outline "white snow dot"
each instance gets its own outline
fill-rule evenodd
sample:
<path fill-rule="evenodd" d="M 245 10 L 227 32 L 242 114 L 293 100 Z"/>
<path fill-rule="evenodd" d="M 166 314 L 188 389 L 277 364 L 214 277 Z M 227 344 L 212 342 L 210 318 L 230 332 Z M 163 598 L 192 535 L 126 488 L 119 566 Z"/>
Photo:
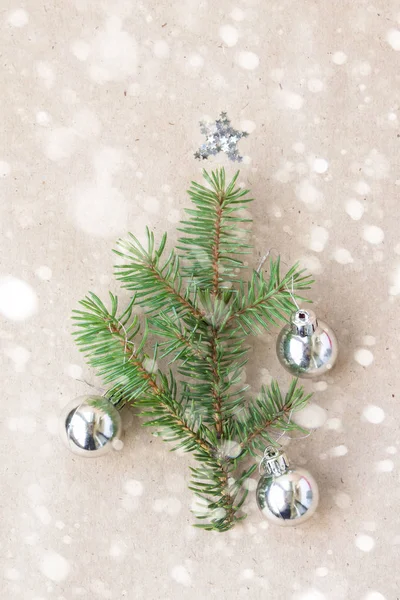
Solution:
<path fill-rule="evenodd" d="M 33 546 L 37 543 L 39 539 L 39 535 L 35 533 L 33 534 L 32 534 L 25 536 L 24 541 L 27 545 Z"/>
<path fill-rule="evenodd" d="M 317 206 L 321 204 L 323 197 L 322 193 L 307 179 L 303 179 L 296 187 L 295 191 L 297 198 L 307 205 L 313 205 Z"/>
<path fill-rule="evenodd" d="M 360 220 L 364 213 L 364 207 L 362 203 L 356 199 L 352 198 L 347 201 L 345 205 L 345 209 L 347 214 L 354 220 Z"/>
<path fill-rule="evenodd" d="M 326 172 L 328 168 L 329 165 L 327 160 L 323 158 L 316 158 L 313 162 L 313 170 L 317 173 L 321 174 Z"/>
<path fill-rule="evenodd" d="M 328 572 L 328 569 L 325 567 L 318 567 L 315 572 L 318 577 L 323 577 L 327 576 Z"/>
<path fill-rule="evenodd" d="M 225 440 L 221 445 L 220 450 L 220 454 L 223 458 L 227 456 L 232 458 L 236 458 L 241 453 L 242 449 L 240 445 L 241 444 L 239 444 L 233 440 Z"/>
<path fill-rule="evenodd" d="M 177 515 L 181 511 L 182 505 L 180 501 L 176 498 L 172 497 L 166 498 L 159 498 L 154 502 L 153 507 L 155 512 L 168 514 L 172 516 Z"/>
<path fill-rule="evenodd" d="M 120 559 L 125 555 L 127 551 L 127 547 L 125 543 L 126 542 L 119 541 L 115 541 L 111 543 L 109 553 L 111 557 L 116 559 Z"/>
<path fill-rule="evenodd" d="M 305 149 L 305 145 L 301 142 L 297 142 L 293 144 L 292 148 L 295 152 L 300 154 L 304 153 Z"/>
<path fill-rule="evenodd" d="M 347 61 L 347 55 L 342 51 L 338 51 L 334 53 L 332 57 L 332 61 L 337 65 L 342 65 L 346 63 Z"/>
<path fill-rule="evenodd" d="M 334 499 L 335 503 L 339 508 L 344 509 L 348 508 L 351 504 L 351 499 L 349 495 L 343 492 L 339 492 L 335 495 Z"/>
<path fill-rule="evenodd" d="M 236 21 L 240 21 L 244 20 L 245 16 L 244 11 L 239 8 L 235 8 L 230 12 L 232 13 L 230 15 L 232 19 Z"/>
<path fill-rule="evenodd" d="M 128 209 L 125 199 L 121 191 L 115 187 L 111 187 L 107 185 L 101 185 L 99 181 L 97 185 L 84 184 L 79 186 L 76 191 L 74 200 L 75 208 L 75 220 L 77 225 L 84 231 L 92 235 L 97 236 L 114 237 L 122 233 L 126 228 Z"/>
<path fill-rule="evenodd" d="M 73 129 L 76 134 L 82 138 L 90 138 L 92 139 L 97 136 L 100 132 L 101 128 L 101 124 L 96 114 L 88 109 L 83 109 L 74 114 L 72 123 Z"/>
<path fill-rule="evenodd" d="M 58 417 L 54 415 L 51 415 L 47 417 L 46 422 L 46 427 L 48 432 L 52 435 L 57 435 L 59 431 L 59 421 Z"/>
<path fill-rule="evenodd" d="M 365 159 L 363 169 L 363 173 L 369 177 L 379 180 L 387 178 L 390 171 L 390 163 L 388 159 L 384 154 L 380 152 L 375 148 L 373 148 Z"/>
<path fill-rule="evenodd" d="M 49 511 L 46 506 L 42 505 L 39 505 L 34 507 L 34 512 L 38 519 L 45 525 L 49 525 L 51 522 L 51 516 Z"/>
<path fill-rule="evenodd" d="M 331 457 L 340 457 L 345 456 L 348 452 L 348 448 L 343 444 L 341 444 L 331 449 L 329 453 Z"/>
<path fill-rule="evenodd" d="M 69 105 L 74 105 L 78 103 L 79 101 L 78 95 L 75 90 L 68 88 L 64 88 L 61 93 L 61 97 L 64 102 Z"/>
<path fill-rule="evenodd" d="M 114 438 L 111 443 L 114 450 L 117 451 L 121 451 L 124 447 L 124 443 L 122 440 L 115 438 Z"/>
<path fill-rule="evenodd" d="M 314 226 L 311 231 L 310 249 L 316 252 L 322 252 L 324 249 L 327 242 L 329 238 L 329 233 L 327 229 L 323 227 L 319 226 Z"/>
<path fill-rule="evenodd" d="M 390 454 L 392 454 L 392 455 L 397 453 L 397 448 L 394 446 L 389 446 L 386 448 L 386 452 Z"/>
<path fill-rule="evenodd" d="M 243 488 L 247 489 L 248 491 L 253 492 L 256 490 L 258 484 L 256 480 L 251 478 L 249 478 L 243 482 Z"/>
<path fill-rule="evenodd" d="M 71 378 L 76 379 L 80 379 L 82 376 L 83 370 L 81 366 L 79 365 L 73 364 L 69 364 L 66 369 L 66 372 Z"/>
<path fill-rule="evenodd" d="M 383 230 L 379 227 L 374 225 L 369 225 L 364 228 L 363 235 L 363 239 L 372 244 L 379 244 L 383 242 L 384 238 L 384 234 Z"/>
<path fill-rule="evenodd" d="M 151 213 L 155 213 L 159 212 L 160 204 L 159 200 L 155 197 L 146 197 L 143 203 L 143 207 L 146 211 Z"/>
<path fill-rule="evenodd" d="M 375 405 L 369 405 L 363 409 L 363 413 L 362 413 L 364 418 L 371 423 L 378 424 L 382 423 L 385 418 L 385 414 L 382 408 Z"/>
<path fill-rule="evenodd" d="M 90 45 L 86 42 L 82 40 L 75 40 L 71 45 L 71 50 L 72 52 L 78 60 L 83 61 L 81 62 L 86 61 L 90 53 Z"/>
<path fill-rule="evenodd" d="M 154 55 L 158 58 L 165 59 L 163 58 L 168 58 L 169 54 L 169 46 L 167 42 L 163 40 L 159 40 L 154 43 L 153 49 Z"/>
<path fill-rule="evenodd" d="M 11 581 L 18 581 L 21 577 L 21 575 L 19 571 L 15 568 L 9 568 L 5 570 L 5 578 Z"/>
<path fill-rule="evenodd" d="M 38 76 L 42 79 L 45 86 L 49 89 L 54 85 L 55 75 L 53 67 L 48 63 L 43 61 L 39 61 L 36 65 L 36 71 Z"/>
<path fill-rule="evenodd" d="M 368 552 L 372 550 L 375 546 L 375 542 L 373 538 L 369 535 L 361 534 L 356 537 L 355 543 L 357 547 L 358 548 L 364 552 Z"/>
<path fill-rule="evenodd" d="M 378 461 L 376 464 L 376 470 L 379 472 L 389 472 L 393 471 L 394 467 L 394 463 L 392 460 L 388 459 L 383 459 L 385 460 Z"/>
<path fill-rule="evenodd" d="M 204 59 L 200 54 L 194 53 L 196 54 L 192 54 L 189 58 L 189 63 L 192 67 L 197 68 L 201 68 L 204 64 Z"/>
<path fill-rule="evenodd" d="M 377 526 L 376 522 L 372 521 L 366 521 L 364 522 L 363 523 L 363 527 L 365 531 L 369 531 L 371 532 L 376 531 L 377 527 Z"/>
<path fill-rule="evenodd" d="M 112 16 L 107 19 L 105 28 L 96 28 L 94 35 L 90 42 L 91 46 L 89 70 L 89 76 L 99 84 L 103 84 L 109 81 L 123 81 L 135 75 L 137 67 L 137 43 L 133 36 L 122 28 L 122 20 L 117 16 Z"/>
<path fill-rule="evenodd" d="M 360 348 L 355 351 L 354 356 L 356 361 L 361 365 L 366 367 L 371 365 L 374 359 L 373 353 L 369 350 L 364 348 Z"/>
<path fill-rule="evenodd" d="M 26 363 L 29 361 L 31 354 L 29 350 L 21 346 L 15 346 L 4 350 L 5 354 L 14 362 L 16 372 L 24 372 Z"/>
<path fill-rule="evenodd" d="M 287 108 L 293 110 L 300 110 L 302 107 L 304 102 L 304 98 L 299 94 L 295 92 L 288 90 L 277 90 L 275 94 L 275 98 L 276 102 L 280 108 Z"/>
<path fill-rule="evenodd" d="M 326 421 L 327 417 L 327 412 L 325 409 L 314 403 L 311 402 L 299 411 L 293 414 L 292 419 L 294 422 L 302 427 L 309 429 L 315 429 L 323 426 Z"/>
<path fill-rule="evenodd" d="M 254 578 L 254 570 L 252 569 L 246 568 L 248 569 L 243 569 L 241 573 L 241 577 L 240 578 L 244 580 L 249 580 Z"/>
<path fill-rule="evenodd" d="M 238 32 L 236 28 L 231 25 L 223 25 L 225 26 L 221 26 L 219 30 L 219 34 L 224 43 L 229 47 L 233 47 L 237 43 L 238 39 Z"/>
<path fill-rule="evenodd" d="M 400 51 L 400 31 L 396 29 L 392 28 L 387 32 L 386 39 L 390 46 L 396 51 Z"/>
<path fill-rule="evenodd" d="M 369 193 L 370 189 L 370 187 L 367 182 L 363 181 L 365 180 L 360 180 L 354 185 L 354 189 L 358 194 L 363 196 Z"/>
<path fill-rule="evenodd" d="M 35 273 L 40 279 L 48 281 L 51 279 L 52 275 L 52 270 L 47 266 L 44 265 L 39 267 L 35 270 Z"/>
<path fill-rule="evenodd" d="M 58 127 L 48 132 L 47 141 L 45 148 L 45 155 L 52 161 L 57 162 L 70 157 L 73 153 L 76 145 L 76 137 L 75 132 L 72 128 L 62 127 Z"/>
<path fill-rule="evenodd" d="M 319 381 L 319 382 L 314 383 L 314 389 L 317 391 L 325 391 L 328 387 L 328 386 L 327 382 L 323 381 Z"/>
<path fill-rule="evenodd" d="M 310 92 L 315 93 L 321 92 L 324 88 L 324 84 L 320 79 L 314 78 L 312 78 L 308 81 L 307 86 Z"/>
<path fill-rule="evenodd" d="M 9 164 L 7 162 L 0 160 L 0 178 L 8 176 L 10 174 L 11 168 Z"/>
<path fill-rule="evenodd" d="M 395 296 L 400 295 L 400 264 L 394 271 L 391 275 L 391 281 L 393 285 L 390 286 L 389 290 L 389 294 L 393 296 Z"/>
<path fill-rule="evenodd" d="M 8 17 L 7 21 L 11 26 L 19 28 L 24 26 L 28 23 L 29 19 L 29 16 L 27 12 L 23 9 L 18 9 L 14 11 L 13 11 Z"/>
<path fill-rule="evenodd" d="M 130 495 L 135 497 L 140 496 L 143 494 L 143 485 L 140 481 L 131 479 L 125 482 L 124 488 L 126 492 Z"/>
<path fill-rule="evenodd" d="M 39 125 L 46 126 L 50 123 L 51 119 L 50 115 L 47 112 L 43 111 L 38 111 L 36 115 L 36 121 Z"/>
<path fill-rule="evenodd" d="M 327 429 L 337 431 L 342 431 L 343 428 L 341 419 L 337 417 L 332 417 L 326 421 L 325 426 Z"/>
<path fill-rule="evenodd" d="M 246 132 L 251 133 L 256 129 L 256 123 L 250 120 L 242 120 L 240 124 L 241 129 Z"/>
<path fill-rule="evenodd" d="M 370 591 L 364 596 L 363 596 L 362 600 L 386 600 L 386 598 L 384 595 L 377 591 Z"/>
<path fill-rule="evenodd" d="M 259 65 L 259 59 L 258 55 L 252 52 L 248 51 L 242 51 L 237 54 L 236 59 L 237 64 L 241 67 L 247 70 L 252 70 L 256 69 Z"/>
<path fill-rule="evenodd" d="M 347 249 L 343 248 L 339 248 L 334 251 L 333 257 L 339 264 L 343 264 L 343 265 L 352 263 L 353 259 L 350 252 Z"/>
<path fill-rule="evenodd" d="M 284 69 L 280 68 L 275 68 L 270 71 L 270 76 L 273 81 L 277 83 L 279 83 L 283 80 L 285 72 Z"/>
<path fill-rule="evenodd" d="M 314 274 L 318 274 L 322 273 L 323 269 L 322 265 L 319 259 L 315 256 L 309 256 L 305 255 L 307 256 L 302 256 L 299 261 L 302 267 L 303 268 L 307 269 L 310 273 Z"/>
<path fill-rule="evenodd" d="M 180 221 L 181 215 L 180 211 L 177 209 L 169 209 L 167 215 L 167 220 L 168 222 L 176 224 L 177 223 Z"/>
<path fill-rule="evenodd" d="M 29 318 L 36 312 L 38 303 L 36 294 L 31 286 L 25 282 L 12 276 L 0 277 L 0 313 L 8 319 L 16 321 L 21 321 Z"/>
<path fill-rule="evenodd" d="M 40 570 L 45 576 L 51 580 L 56 582 L 60 582 L 66 579 L 68 575 L 70 570 L 70 566 L 67 560 L 61 555 L 54 551 L 52 551 L 45 554 L 42 559 L 40 565 Z"/>
<path fill-rule="evenodd" d="M 368 346 L 372 346 L 376 344 L 376 339 L 374 336 L 370 335 L 365 335 L 363 338 L 363 343 Z"/>
<path fill-rule="evenodd" d="M 151 358 L 145 358 L 142 363 L 144 368 L 150 373 L 156 372 L 158 370 L 158 366 L 157 361 Z"/>
<path fill-rule="evenodd" d="M 191 584 L 191 578 L 187 570 L 184 566 L 180 565 L 174 567 L 171 571 L 171 577 L 178 583 L 184 586 L 189 587 Z"/>
<path fill-rule="evenodd" d="M 371 73 L 372 69 L 370 64 L 366 61 L 362 62 L 358 65 L 358 71 L 361 76 L 367 76 Z"/>

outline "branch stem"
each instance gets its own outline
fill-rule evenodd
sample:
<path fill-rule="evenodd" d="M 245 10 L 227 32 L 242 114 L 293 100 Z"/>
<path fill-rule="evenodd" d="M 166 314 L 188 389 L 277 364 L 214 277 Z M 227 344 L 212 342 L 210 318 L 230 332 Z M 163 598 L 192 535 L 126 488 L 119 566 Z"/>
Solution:
<path fill-rule="evenodd" d="M 250 443 L 259 435 L 267 429 L 272 426 L 283 417 L 289 415 L 293 408 L 293 403 L 286 403 L 279 412 L 275 414 L 273 418 L 266 421 L 251 432 L 247 436 L 246 440 L 242 441 L 240 445 L 243 449 L 243 450 L 247 450 Z"/>
<path fill-rule="evenodd" d="M 213 447 L 200 437 L 197 432 L 191 429 L 174 411 L 168 402 L 164 400 L 167 392 L 157 384 L 154 377 L 144 367 L 142 362 L 133 351 L 128 354 L 126 340 L 125 334 L 121 335 L 121 329 L 124 331 L 123 325 L 117 319 L 113 319 L 113 323 L 108 323 L 111 334 L 117 334 L 119 338 L 124 350 L 128 355 L 128 361 L 134 366 L 141 376 L 150 386 L 154 396 L 157 397 L 159 402 L 168 413 L 175 418 L 176 424 L 182 428 L 193 440 L 194 442 L 211 456 L 213 455 Z M 120 328 L 116 327 L 115 322 L 117 323 Z"/>

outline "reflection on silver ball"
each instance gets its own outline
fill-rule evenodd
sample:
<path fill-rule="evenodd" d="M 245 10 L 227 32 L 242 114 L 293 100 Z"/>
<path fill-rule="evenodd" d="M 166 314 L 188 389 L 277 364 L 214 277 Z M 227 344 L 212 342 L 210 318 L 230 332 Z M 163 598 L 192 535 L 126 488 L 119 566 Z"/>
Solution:
<path fill-rule="evenodd" d="M 64 408 L 61 417 L 61 436 L 70 450 L 79 455 L 87 457 L 96 457 L 110 450 L 113 442 L 120 438 L 122 430 L 122 426 L 120 414 L 113 404 L 106 397 L 94 395 L 86 395 L 74 400 Z"/>
<path fill-rule="evenodd" d="M 263 515 L 271 522 L 283 526 L 293 526 L 303 523 L 313 515 L 318 505 L 319 495 L 317 483 L 309 472 L 302 468 L 290 467 L 285 454 L 272 450 L 273 454 L 267 461 L 266 471 L 259 480 L 256 495 L 257 503 Z"/>
<path fill-rule="evenodd" d="M 290 323 L 283 328 L 278 337 L 277 344 L 277 353 L 279 360 L 284 368 L 297 377 L 306 378 L 318 377 L 325 373 L 333 367 L 338 355 L 338 343 L 334 332 L 326 323 L 318 320 L 312 311 L 299 309 L 292 314 Z"/>

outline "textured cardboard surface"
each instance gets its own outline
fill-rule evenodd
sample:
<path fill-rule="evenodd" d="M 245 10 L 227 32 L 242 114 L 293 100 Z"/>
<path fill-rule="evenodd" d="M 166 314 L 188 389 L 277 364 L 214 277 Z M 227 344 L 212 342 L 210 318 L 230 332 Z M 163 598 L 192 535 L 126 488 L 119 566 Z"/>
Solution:
<path fill-rule="evenodd" d="M 1 126 L 0 174 L 2 238 L 0 296 L 3 391 L 1 426 L 1 587 L 3 600 L 81 599 L 270 598 L 277 600 L 395 600 L 399 595 L 398 563 L 400 549 L 397 404 L 399 391 L 398 298 L 400 293 L 399 186 L 399 5 L 395 2 L 310 2 L 303 0 L 220 2 L 94 2 L 82 0 L 46 4 L 33 0 L 20 4 L 4 0 L 1 9 Z M 235 126 L 252 133 L 238 145 L 245 157 L 240 180 L 252 189 L 255 251 L 249 262 L 255 264 L 267 248 L 275 247 L 288 265 L 299 259 L 317 278 L 311 296 L 318 314 L 332 325 L 340 341 L 340 360 L 330 375 L 305 386 L 315 391 L 314 406 L 303 416 L 307 424 L 320 426 L 311 437 L 290 443 L 290 457 L 313 472 L 320 485 L 321 501 L 317 516 L 303 527 L 291 530 L 268 527 L 258 513 L 252 493 L 247 501 L 248 520 L 229 534 L 210 534 L 192 528 L 191 495 L 186 487 L 190 457 L 170 453 L 167 446 L 142 429 L 133 414 L 125 415 L 127 431 L 123 451 L 91 462 L 71 456 L 59 442 L 56 422 L 62 405 L 91 389 L 79 379 L 97 383 L 71 340 L 70 312 L 89 288 L 102 296 L 118 289 L 112 277 L 114 239 L 130 230 L 140 236 L 148 223 L 158 235 L 167 227 L 173 244 L 176 224 L 188 203 L 185 191 L 191 179 L 200 177 L 201 164 L 192 157 L 202 140 L 197 121 L 207 116 L 213 120 L 225 109 Z M 275 358 L 275 334 L 256 341 L 247 377 L 253 392 L 273 375 L 285 386 L 289 380 Z M 235 167 L 221 154 L 209 166 L 223 163 L 232 174 Z"/>

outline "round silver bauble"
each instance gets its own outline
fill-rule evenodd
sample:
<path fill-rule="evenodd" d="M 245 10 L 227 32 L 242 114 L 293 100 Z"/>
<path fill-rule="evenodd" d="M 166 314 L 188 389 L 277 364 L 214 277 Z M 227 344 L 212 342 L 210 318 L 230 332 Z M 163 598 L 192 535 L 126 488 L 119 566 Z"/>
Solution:
<path fill-rule="evenodd" d="M 75 399 L 64 408 L 61 417 L 61 436 L 70 450 L 79 455 L 87 457 L 96 457 L 105 453 L 111 449 L 114 442 L 120 438 L 122 431 L 122 424 L 120 414 L 113 404 L 106 397 L 95 395 L 86 395 Z"/>
<path fill-rule="evenodd" d="M 329 325 L 317 319 L 313 311 L 300 309 L 291 315 L 290 323 L 283 328 L 278 337 L 277 344 L 277 353 L 279 360 L 284 368 L 294 375 L 301 378 L 309 378 L 318 377 L 330 370 L 336 361 L 338 353 L 338 344 L 335 334 Z"/>
<path fill-rule="evenodd" d="M 281 451 L 271 446 L 266 449 L 261 465 L 264 470 L 257 487 L 256 496 L 258 506 L 264 516 L 272 523 L 283 526 L 294 526 L 303 523 L 313 515 L 317 507 L 319 498 L 318 485 L 310 473 L 304 469 L 290 466 L 286 455 Z"/>

